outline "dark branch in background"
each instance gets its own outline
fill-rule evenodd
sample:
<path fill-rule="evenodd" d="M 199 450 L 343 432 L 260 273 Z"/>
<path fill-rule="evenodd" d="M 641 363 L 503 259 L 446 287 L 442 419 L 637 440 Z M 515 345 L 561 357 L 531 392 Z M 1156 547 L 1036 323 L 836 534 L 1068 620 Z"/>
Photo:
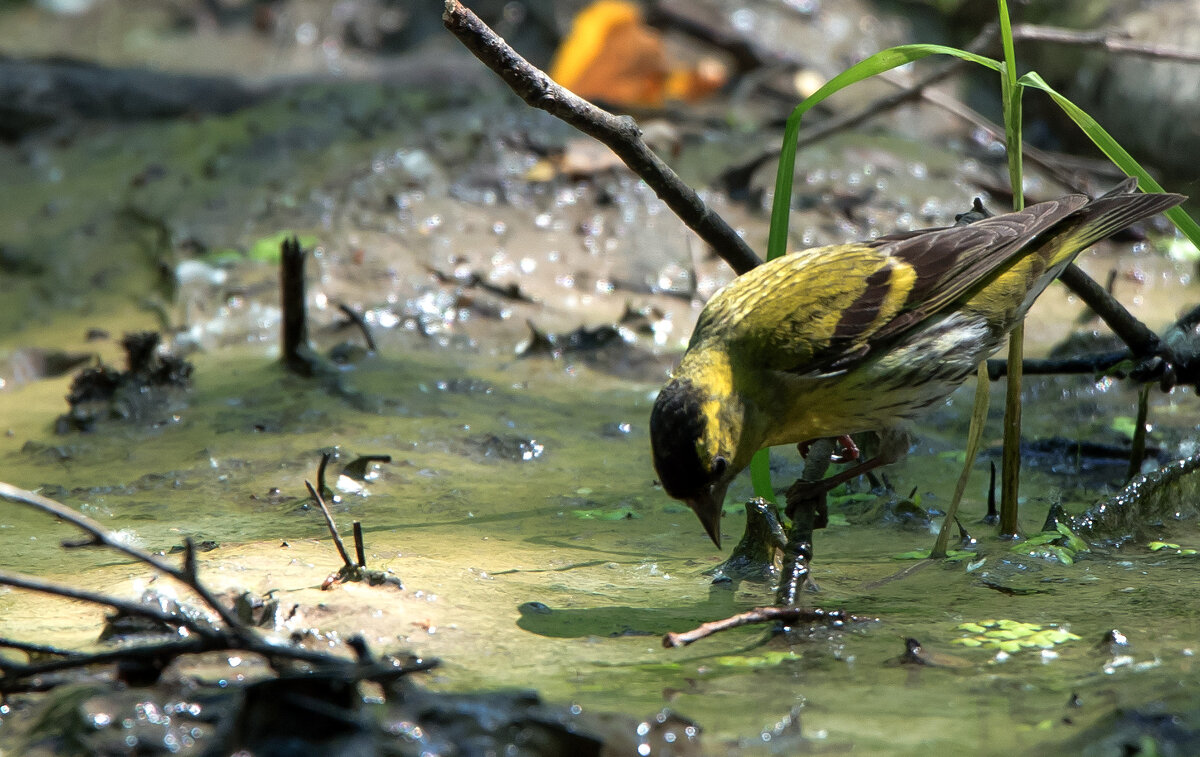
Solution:
<path fill-rule="evenodd" d="M 923 100 L 986 132 L 993 139 L 1002 143 L 1005 139 L 1003 127 L 997 124 L 955 98 L 935 90 L 922 90 L 920 94 Z M 1062 186 L 1073 191 L 1082 191 L 1076 177 L 1062 167 L 1062 161 L 1057 157 L 1023 142 L 1022 147 L 1023 159 L 1037 166 Z M 890 72 L 880 75 L 884 80 L 900 87 L 895 77 Z"/>
<path fill-rule="evenodd" d="M 1139 382 L 1160 380 L 1165 391 L 1178 380 L 1193 384 L 1197 379 L 1196 372 L 1189 369 L 1194 358 L 1184 350 L 1177 349 L 1156 334 L 1131 314 L 1103 287 L 1072 263 L 1060 276 L 1060 280 L 1081 298 L 1128 347 L 1129 351 L 1117 351 L 1063 359 L 1027 360 L 1023 362 L 1023 372 L 1033 374 L 1102 374 L 1127 361 L 1135 363 L 1132 369 L 1122 372 Z M 989 360 L 988 365 L 989 377 L 994 380 L 1007 373 L 1007 363 L 1001 360 Z M 1172 328 L 1172 332 L 1188 330 L 1188 316 L 1184 316 Z"/>
<path fill-rule="evenodd" d="M 348 318 L 350 322 L 358 328 L 362 334 L 366 343 L 368 350 L 372 353 L 377 353 L 377 346 L 370 329 L 363 316 L 347 304 L 338 302 L 337 308 Z"/>
<path fill-rule="evenodd" d="M 1057 359 L 1026 359 L 1022 361 L 1022 373 L 1029 375 L 1081 374 L 1102 375 L 1122 362 L 1134 359 L 1132 355 L 1127 349 L 1090 355 L 1079 356 Z M 993 381 L 1007 375 L 1007 361 L 1002 359 L 987 360 L 989 379 Z"/>
<path fill-rule="evenodd" d="M 346 400 L 352 407 L 369 412 L 378 412 L 377 401 L 346 385 L 343 373 L 328 360 L 321 357 L 309 344 L 304 271 L 306 254 L 296 236 L 283 240 L 281 247 L 280 272 L 280 294 L 282 315 L 281 338 L 281 361 L 289 372 L 302 377 L 322 380 L 331 394 Z M 375 351 L 375 345 L 364 323 L 346 306 L 338 306 L 362 329 L 370 350 Z"/>
<path fill-rule="evenodd" d="M 847 129 L 855 127 L 905 104 L 928 96 L 927 88 L 958 72 L 967 64 L 960 59 L 956 59 L 908 85 L 902 85 L 894 78 L 886 79 L 889 83 L 902 88 L 895 93 L 878 99 L 856 112 L 836 115 L 806 130 L 797 141 L 797 151 L 813 145 Z M 780 153 L 778 148 L 771 148 L 753 159 L 723 173 L 719 180 L 726 188 L 744 185 L 748 177 L 757 171 L 765 163 L 778 159 Z M 996 25 L 989 25 L 966 47 L 968 51 L 980 53 L 994 41 L 997 30 Z"/>
<path fill-rule="evenodd" d="M 1013 40 L 1048 42 L 1058 44 L 1088 47 L 1104 50 L 1111 53 L 1189 63 L 1200 63 L 1200 52 L 1178 48 L 1151 45 L 1126 39 L 1123 32 L 1099 31 L 1091 32 L 1025 24 L 1012 27 Z"/>
<path fill-rule="evenodd" d="M 352 522 L 352 530 L 355 547 L 356 557 L 357 563 L 359 567 L 366 567 L 365 547 L 361 522 L 356 520 Z"/>
<path fill-rule="evenodd" d="M 704 11 L 688 0 L 659 0 L 646 9 L 646 21 L 648 25 L 677 31 L 724 51 L 732 58 L 736 74 L 744 74 L 779 60 L 781 56 L 764 51 L 753 41 L 727 27 L 708 23 L 704 16 Z"/>
<path fill-rule="evenodd" d="M 1064 270 L 1059 279 L 1081 298 L 1113 331 L 1130 349 L 1134 356 L 1139 359 L 1149 357 L 1157 353 L 1160 346 L 1160 340 L 1156 334 L 1133 316 L 1110 294 L 1103 287 L 1074 264 Z"/>
<path fill-rule="evenodd" d="M 312 376 L 314 372 L 311 347 L 308 342 L 304 269 L 306 254 L 296 237 L 284 240 L 281 246 L 281 265 L 280 269 L 282 322 L 281 346 L 283 361 L 286 367 L 293 372 L 305 376 Z"/>
<path fill-rule="evenodd" d="M 642 140 L 640 129 L 631 117 L 614 115 L 597 107 L 555 83 L 543 72 L 521 57 L 472 12 L 456 0 L 446 0 L 443 20 L 447 29 L 482 62 L 502 78 L 509 87 L 529 105 L 545 111 L 605 144 L 639 177 L 644 181 L 673 212 L 739 274 L 756 267 L 762 262 L 746 243 L 721 217 L 706 206 L 693 189 L 683 182 Z"/>
<path fill-rule="evenodd" d="M 1190 384 L 1200 389 L 1200 306 L 1196 306 L 1182 316 L 1159 337 L 1147 329 L 1117 303 L 1115 312 L 1103 311 L 1100 316 L 1126 340 L 1138 343 L 1137 351 L 1120 350 L 1076 357 L 1023 361 L 1023 372 L 1033 374 L 1107 374 L 1141 383 L 1157 381 L 1164 392 L 1179 384 Z M 1090 291 L 1089 305 L 1106 307 L 1111 296 L 1088 279 L 1094 286 Z M 1007 373 L 1007 363 L 1003 360 L 988 360 L 989 379 L 995 380 Z M 1105 299 L 1098 298 L 1102 292 Z"/>

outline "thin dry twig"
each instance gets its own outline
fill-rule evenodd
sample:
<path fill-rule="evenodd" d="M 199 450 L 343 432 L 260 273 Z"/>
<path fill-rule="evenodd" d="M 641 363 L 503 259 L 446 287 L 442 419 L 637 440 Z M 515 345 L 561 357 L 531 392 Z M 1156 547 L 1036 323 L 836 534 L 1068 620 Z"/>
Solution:
<path fill-rule="evenodd" d="M 697 193 L 677 176 L 642 140 L 640 129 L 633 118 L 609 113 L 557 84 L 546 74 L 521 57 L 472 12 L 456 0 L 446 0 L 443 21 L 447 29 L 482 62 L 502 78 L 509 87 L 529 105 L 545 111 L 605 144 L 666 203 L 673 212 L 739 274 L 756 267 L 762 262 L 736 231 L 702 201 Z"/>
<path fill-rule="evenodd" d="M 122 614 L 142 617 L 162 623 L 182 627 L 199 636 L 208 638 L 225 637 L 216 628 L 183 615 L 167 612 L 150 605 L 113 596 L 76 588 L 20 574 L 0 570 L 0 585 L 4 585 L 110 607 Z"/>
<path fill-rule="evenodd" d="M 21 641 L 0 637 L 0 648 L 14 649 L 20 651 L 32 654 L 47 655 L 63 657 L 68 657 L 77 656 L 79 653 L 75 651 L 52 646 Z"/>
<path fill-rule="evenodd" d="M 1012 33 L 1014 40 L 1047 42 L 1059 44 L 1094 48 L 1117 54 L 1188 63 L 1200 63 L 1200 52 L 1193 50 L 1148 44 L 1128 39 L 1124 32 L 1116 31 L 1085 31 L 1027 24 L 1013 26 Z"/>
<path fill-rule="evenodd" d="M 363 316 L 363 315 L 345 303 L 339 302 L 336 306 L 362 334 L 368 350 L 372 353 L 377 353 L 377 346 L 370 329 Z"/>
<path fill-rule="evenodd" d="M 338 552 L 343 560 L 345 567 L 351 569 L 358 567 L 351 559 L 341 538 L 336 529 L 336 525 L 330 512 L 320 493 L 317 490 L 310 482 L 306 480 L 305 484 L 310 494 L 315 500 L 324 516 L 328 529 L 331 534 Z"/>
<path fill-rule="evenodd" d="M 187 568 L 179 568 L 160 559 L 156 556 L 122 541 L 93 520 L 55 501 L 31 491 L 24 490 L 7 483 L 0 482 L 0 497 L 35 509 L 63 520 L 89 534 L 92 538 L 91 545 L 107 547 L 141 562 L 187 586 L 211 609 L 233 633 L 243 633 L 247 631 L 230 609 L 225 606 L 205 587 L 189 575 Z"/>
<path fill-rule="evenodd" d="M 119 613 L 145 618 L 173 627 L 186 629 L 190 638 L 178 638 L 89 654 L 0 638 L 0 648 L 57 655 L 59 659 L 26 664 L 0 658 L 0 693 L 42 690 L 47 686 L 28 679 L 47 673 L 108 663 L 147 659 L 167 661 L 183 655 L 214 651 L 237 650 L 262 656 L 273 668 L 282 660 L 311 664 L 319 668 L 337 667 L 346 678 L 385 683 L 412 672 L 430 669 L 438 664 L 436 660 L 397 665 L 387 660 L 377 661 L 355 649 L 356 661 L 323 652 L 275 643 L 242 624 L 199 580 L 194 549 L 189 542 L 185 549 L 184 568 L 177 568 L 144 551 L 126 544 L 92 520 L 49 498 L 0 482 L 0 498 L 23 504 L 65 520 L 91 535 L 87 545 L 108 547 L 183 583 L 224 621 L 221 627 L 181 613 L 167 612 L 155 606 L 6 571 L 0 571 L 0 584 L 112 608 Z"/>
<path fill-rule="evenodd" d="M 681 633 L 669 632 L 663 638 L 663 646 L 667 648 L 675 648 L 688 645 L 719 632 L 747 625 L 774 622 L 778 621 L 791 624 L 798 623 L 818 623 L 840 628 L 850 623 L 873 621 L 877 619 L 855 616 L 840 610 L 828 611 L 816 608 L 809 609 L 796 607 L 763 606 L 719 620 L 704 623 L 694 629 Z"/>

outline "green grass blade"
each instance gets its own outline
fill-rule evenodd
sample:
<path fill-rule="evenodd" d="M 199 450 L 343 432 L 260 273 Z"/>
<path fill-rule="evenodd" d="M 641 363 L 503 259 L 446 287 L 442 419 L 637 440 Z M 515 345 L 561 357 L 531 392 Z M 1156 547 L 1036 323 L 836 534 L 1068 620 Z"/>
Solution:
<path fill-rule="evenodd" d="M 836 76 L 797 106 L 787 120 L 778 169 L 771 216 L 767 260 L 773 259 L 786 253 L 790 208 L 797 144 L 802 116 L 813 107 L 836 92 L 848 86 L 880 73 L 934 54 L 951 55 L 1002 72 L 1002 64 L 996 60 L 955 48 L 931 44 L 913 44 L 890 48 L 869 57 Z"/>
<path fill-rule="evenodd" d="M 1018 530 L 1018 507 L 1020 474 L 1021 400 L 1024 324 L 1020 323 L 1010 334 L 1008 349 L 1008 364 L 1011 368 L 1006 377 L 1001 476 L 1000 528 L 1002 534 L 1016 534 Z M 1023 88 L 1018 82 L 1015 49 L 1011 28 L 1011 21 L 1006 0 L 997 0 L 997 5 L 1004 58 L 1001 86 L 1007 156 L 1013 197 L 1013 210 L 1018 211 L 1024 209 L 1022 151 L 1023 120 L 1021 111 Z"/>
<path fill-rule="evenodd" d="M 1113 162 L 1128 175 L 1137 177 L 1142 191 L 1159 192 L 1165 191 L 1142 166 L 1097 122 L 1089 115 L 1046 83 L 1037 72 L 1031 72 L 1018 79 L 1019 84 L 1045 92 Z M 1200 225 L 1179 206 L 1168 210 L 1165 214 L 1194 245 L 1200 248 Z"/>
<path fill-rule="evenodd" d="M 765 448 L 755 453 L 750 464 L 751 480 L 755 495 L 773 503 L 777 502 L 771 482 L 769 463 L 769 449 Z"/>
<path fill-rule="evenodd" d="M 947 555 L 949 536 L 975 461 L 977 457 L 984 428 L 986 423 L 990 398 L 990 382 L 985 361 L 978 366 L 972 414 L 970 420 L 964 464 L 957 481 L 953 495 L 930 556 L 936 559 L 944 559 Z"/>
<path fill-rule="evenodd" d="M 1001 88 L 1007 151 L 1011 185 L 1014 197 L 1014 210 L 1018 211 L 1024 208 L 1022 157 L 1022 142 L 1023 122 L 1021 110 L 1021 97 L 1023 89 L 1018 82 L 1014 43 L 1011 30 L 1011 23 L 1006 0 L 998 0 L 998 11 L 1004 59 Z"/>

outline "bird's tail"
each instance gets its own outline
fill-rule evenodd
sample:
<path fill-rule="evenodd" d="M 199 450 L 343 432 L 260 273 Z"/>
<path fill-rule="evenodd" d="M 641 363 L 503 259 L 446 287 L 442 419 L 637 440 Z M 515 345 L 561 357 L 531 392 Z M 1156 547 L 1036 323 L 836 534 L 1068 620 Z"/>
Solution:
<path fill-rule="evenodd" d="M 1021 261 L 1029 265 L 1028 274 L 1034 281 L 1018 311 L 1024 313 L 1041 292 L 1085 249 L 1138 221 L 1155 215 L 1177 205 L 1186 199 L 1183 195 L 1168 193 L 1142 193 L 1137 191 L 1137 180 L 1131 177 L 1111 191 L 1071 212 L 1028 244 L 1027 249 L 1034 251 Z"/>

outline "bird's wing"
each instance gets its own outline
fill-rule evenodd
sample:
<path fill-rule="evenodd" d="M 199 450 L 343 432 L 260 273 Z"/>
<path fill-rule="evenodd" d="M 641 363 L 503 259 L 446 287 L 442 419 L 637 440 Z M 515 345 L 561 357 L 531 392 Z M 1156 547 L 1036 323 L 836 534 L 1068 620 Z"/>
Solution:
<path fill-rule="evenodd" d="M 817 248 L 778 258 L 740 277 L 716 297 L 696 331 L 724 331 L 731 350 L 742 353 L 742 358 L 769 369 L 805 374 L 838 373 L 867 358 L 880 343 L 891 341 L 934 314 L 969 296 L 1004 270 L 1036 236 L 1088 202 L 1083 195 L 1073 195 L 967 225 L 940 229 L 899 239 Z"/>

